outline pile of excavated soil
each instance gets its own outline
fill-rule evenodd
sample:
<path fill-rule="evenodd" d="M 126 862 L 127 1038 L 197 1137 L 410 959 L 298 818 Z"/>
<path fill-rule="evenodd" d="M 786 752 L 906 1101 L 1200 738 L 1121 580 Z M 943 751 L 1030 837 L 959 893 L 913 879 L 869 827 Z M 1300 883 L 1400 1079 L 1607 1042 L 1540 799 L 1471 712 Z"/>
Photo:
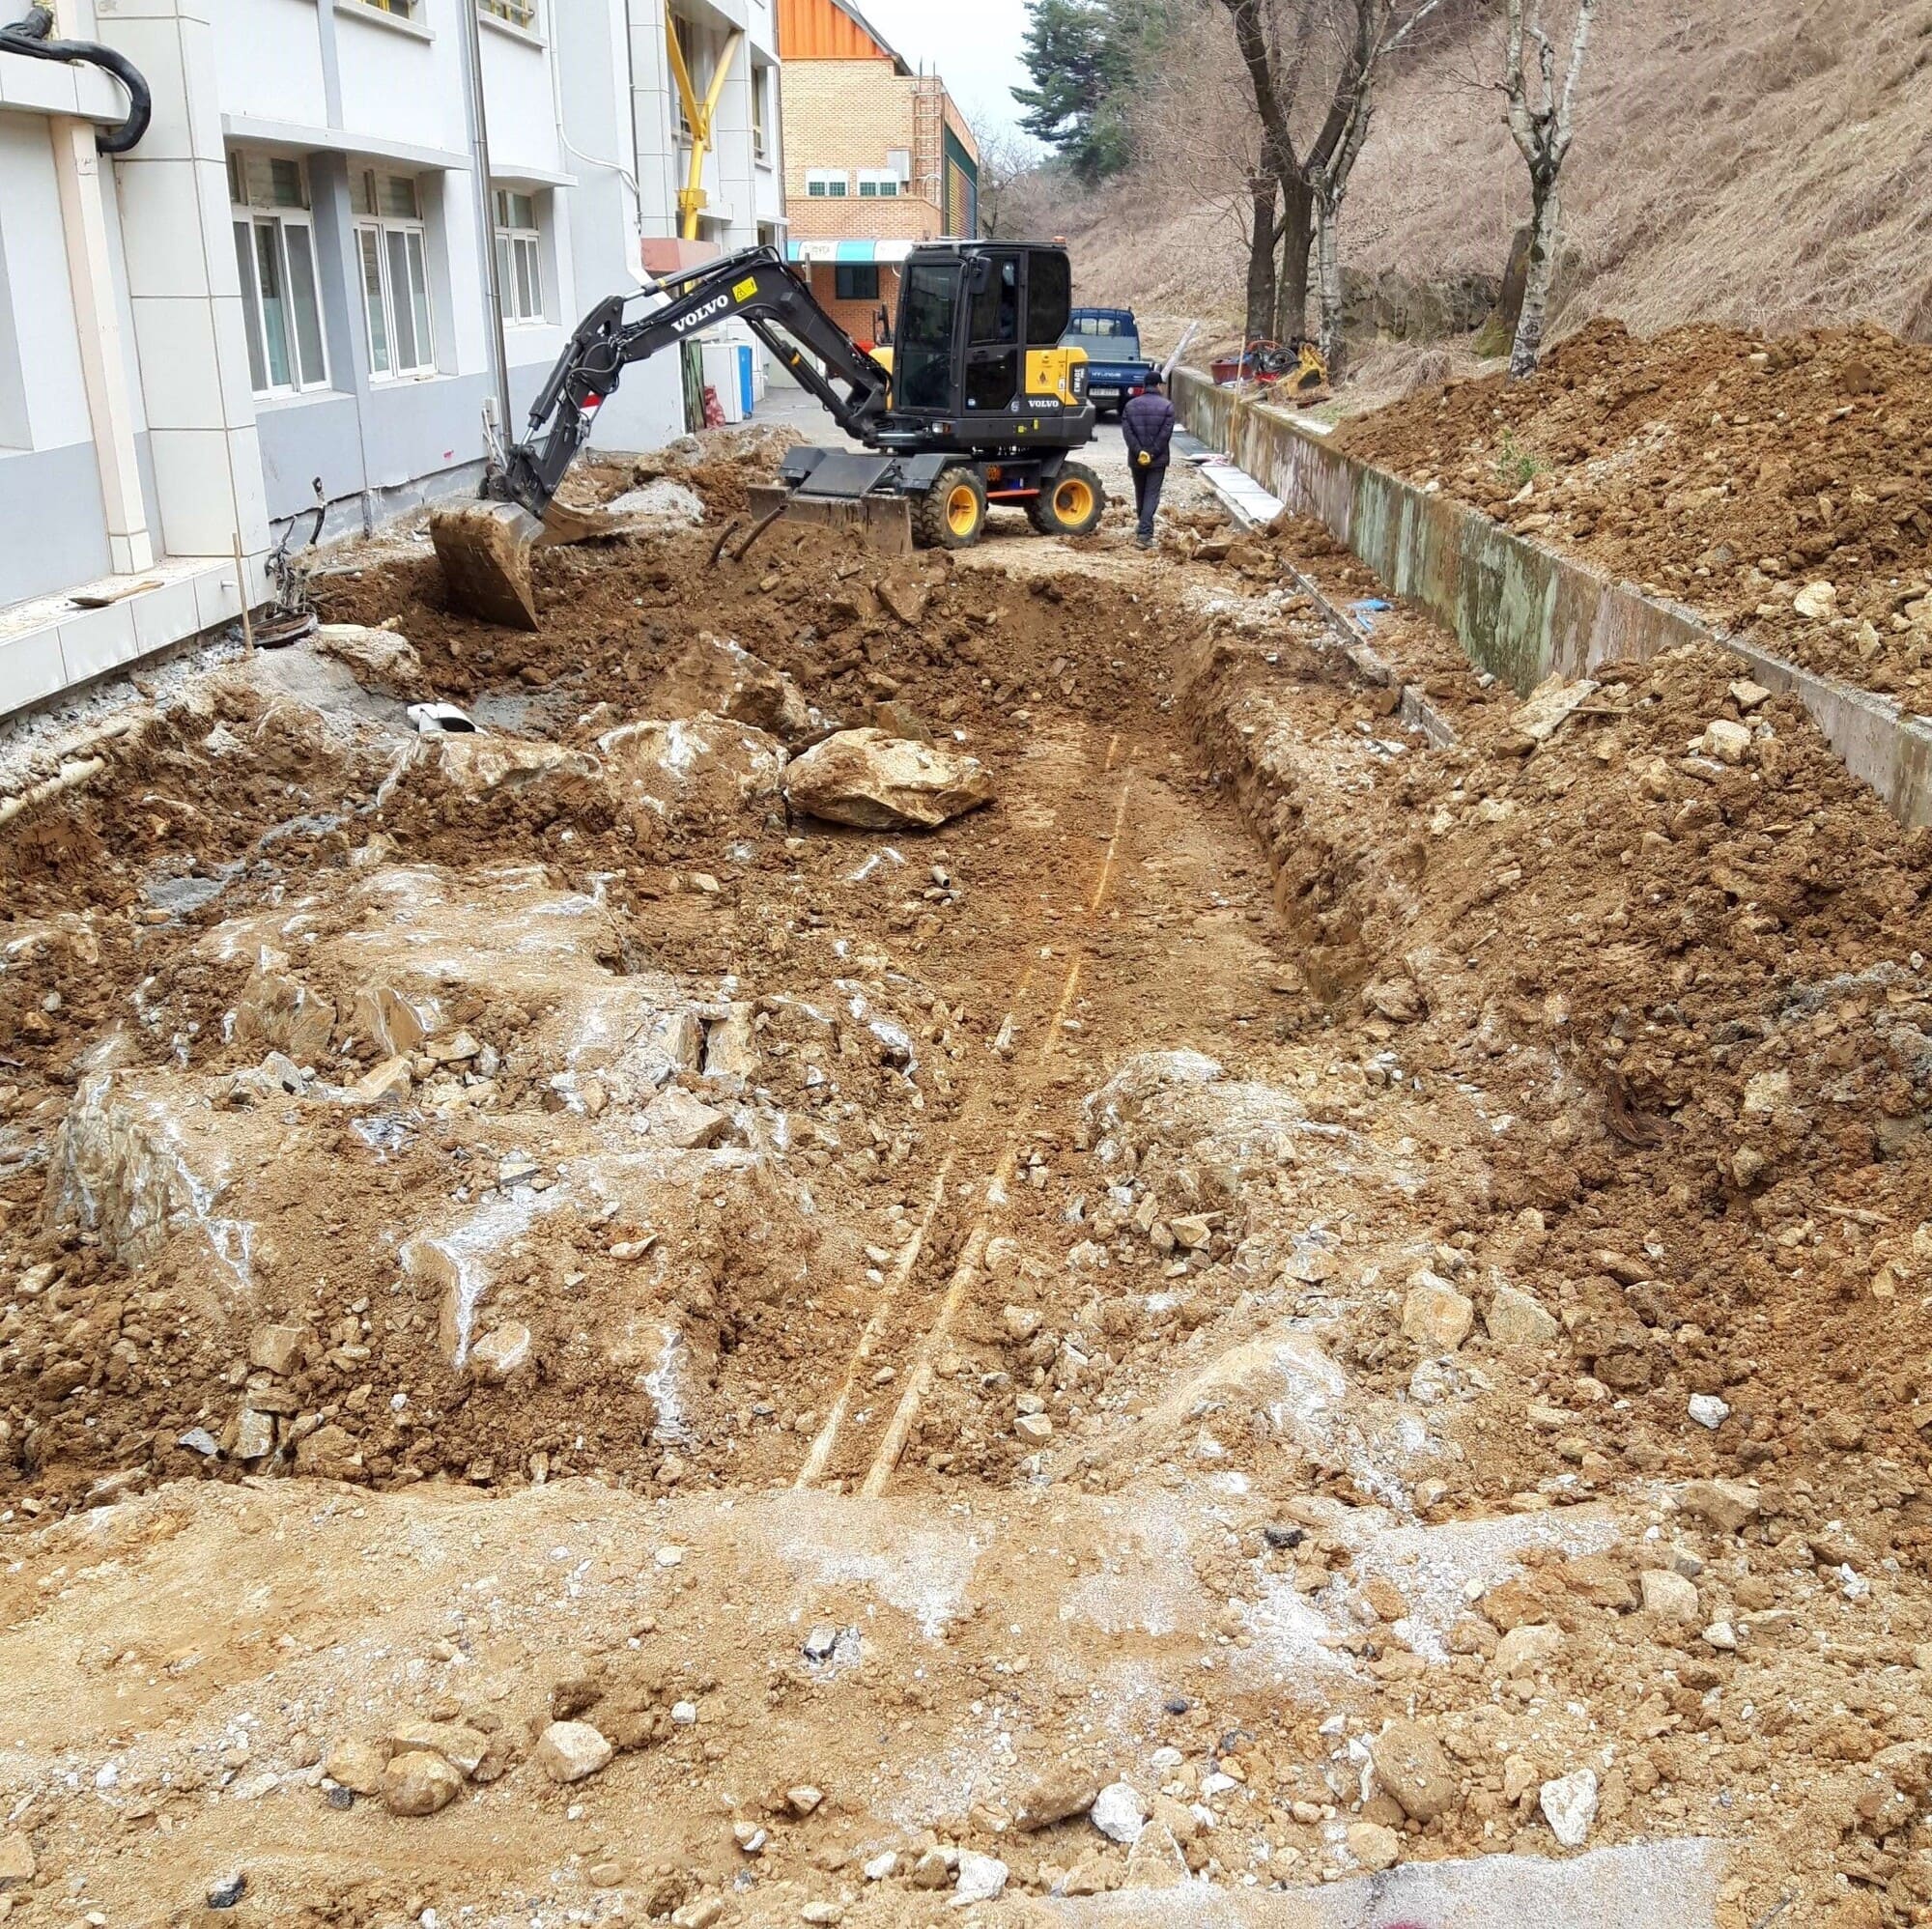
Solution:
<path fill-rule="evenodd" d="M 390 630 L 220 667 L 126 719 L 95 778 L 5 826 L 0 1018 L 0 1889 L 28 1920 L 191 1913 L 241 1878 L 264 1920 L 744 1923 L 924 1923 L 949 1901 L 1016 1917 L 1037 1896 L 1109 1924 L 1282 1886 L 1280 1923 L 1350 1924 L 1363 1905 L 1557 1924 L 1904 1925 L 1932 1908 L 1932 1494 L 1923 1476 L 1932 1253 L 1932 851 L 1847 777 L 1800 710 L 1702 649 L 1519 702 L 1409 612 L 1373 611 L 1378 684 L 1323 617 L 1374 586 L 1301 525 L 1265 541 L 1194 528 L 1158 556 L 1020 538 L 898 563 L 797 531 L 714 568 L 708 532 L 539 553 L 537 636 L 465 622 L 412 558 L 331 578 L 329 617 Z M 787 775 L 829 729 L 868 721 L 980 761 L 994 800 L 934 832 L 838 830 L 787 809 Z M 461 699 L 489 731 L 417 739 L 405 700 Z"/>
<path fill-rule="evenodd" d="M 1804 666 L 1894 696 L 1907 710 L 1932 711 L 1932 348 L 1903 343 L 1872 326 L 1773 340 L 1709 325 L 1681 327 L 1645 341 L 1604 320 L 1556 345 L 1534 379 L 1514 384 L 1499 377 L 1432 388 L 1341 426 L 1335 440 L 1352 454 L 1463 497 L 1520 533 L 1588 559 L 1692 608 L 1719 627 Z"/>

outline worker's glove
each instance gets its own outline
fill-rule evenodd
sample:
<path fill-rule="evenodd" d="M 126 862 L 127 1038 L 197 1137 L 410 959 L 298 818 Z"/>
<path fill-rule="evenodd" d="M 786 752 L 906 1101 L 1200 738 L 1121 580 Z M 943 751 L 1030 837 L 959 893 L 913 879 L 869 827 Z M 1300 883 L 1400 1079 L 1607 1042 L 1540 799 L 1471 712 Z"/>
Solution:
<path fill-rule="evenodd" d="M 1138 454 L 1136 461 L 1140 467 L 1147 468 L 1151 466 L 1151 457 L 1150 451 L 1143 451 Z"/>

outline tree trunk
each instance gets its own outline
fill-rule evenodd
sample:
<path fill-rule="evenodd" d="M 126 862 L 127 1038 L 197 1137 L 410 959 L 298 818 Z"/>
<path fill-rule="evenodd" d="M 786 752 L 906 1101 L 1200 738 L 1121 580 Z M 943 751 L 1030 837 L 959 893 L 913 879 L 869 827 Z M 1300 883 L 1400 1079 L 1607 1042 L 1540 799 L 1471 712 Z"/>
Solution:
<path fill-rule="evenodd" d="M 1298 174 L 1284 184 L 1281 247 L 1281 268 L 1271 329 L 1274 340 L 1285 343 L 1305 333 L 1309 282 L 1309 260 L 1315 234 L 1315 197 L 1308 184 Z"/>
<path fill-rule="evenodd" d="M 1251 184 L 1252 197 L 1250 246 L 1246 299 L 1246 341 L 1268 339 L 1274 314 L 1277 289 L 1275 253 L 1277 184 L 1271 175 L 1257 175 Z"/>
<path fill-rule="evenodd" d="M 1344 291 L 1338 234 L 1341 207 L 1340 198 L 1325 194 L 1317 199 L 1317 255 L 1321 300 L 1321 325 L 1320 341 L 1331 384 L 1340 383 L 1344 370 L 1343 316 Z"/>
<path fill-rule="evenodd" d="M 1533 376 L 1539 365 L 1554 271 L 1560 213 L 1560 194 L 1553 182 L 1534 199 L 1524 293 L 1510 363 L 1509 377 L 1512 382 Z"/>

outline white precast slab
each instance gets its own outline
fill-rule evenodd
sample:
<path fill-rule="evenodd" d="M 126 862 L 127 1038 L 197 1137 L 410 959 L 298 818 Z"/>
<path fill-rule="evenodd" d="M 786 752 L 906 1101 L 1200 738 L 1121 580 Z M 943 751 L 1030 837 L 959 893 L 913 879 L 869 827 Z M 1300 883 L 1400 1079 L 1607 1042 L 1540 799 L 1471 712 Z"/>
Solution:
<path fill-rule="evenodd" d="M 1068 1929 L 1712 1929 L 1724 1854 L 1720 1843 L 1692 1838 L 1607 1849 L 1562 1859 L 1507 1855 L 1459 1861 L 1408 1865 L 1322 1886 L 1280 1892 L 1223 1889 L 1199 1882 L 1050 1903 Z"/>

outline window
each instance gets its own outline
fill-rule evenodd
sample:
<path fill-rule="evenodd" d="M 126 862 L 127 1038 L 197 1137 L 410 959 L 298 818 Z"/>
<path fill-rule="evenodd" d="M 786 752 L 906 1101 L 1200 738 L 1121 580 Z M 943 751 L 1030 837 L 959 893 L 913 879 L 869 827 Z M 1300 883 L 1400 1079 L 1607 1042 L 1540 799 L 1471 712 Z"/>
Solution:
<path fill-rule="evenodd" d="M 235 151 L 228 156 L 234 241 L 246 326 L 251 389 L 258 395 L 295 393 L 327 386 L 328 380 L 319 303 L 315 250 L 304 170 L 298 159 Z"/>
<path fill-rule="evenodd" d="M 752 71 L 752 93 L 751 97 L 754 158 L 765 162 L 770 156 L 768 129 L 771 124 L 771 86 L 772 71 L 768 66 L 754 65 Z"/>
<path fill-rule="evenodd" d="M 1065 254 L 1053 250 L 1037 249 L 1030 252 L 1027 293 L 1028 318 L 1027 339 L 1032 346 L 1050 346 L 1059 342 L 1070 321 L 1071 296 L 1070 262 Z"/>
<path fill-rule="evenodd" d="M 860 198 L 896 198 L 900 192 L 900 181 L 895 173 L 885 170 L 865 169 L 858 172 L 859 192 Z"/>
<path fill-rule="evenodd" d="M 370 169 L 359 174 L 355 192 L 357 258 L 373 378 L 418 376 L 434 372 L 434 353 L 427 271 L 427 244 L 416 181 L 412 177 L 380 174 Z"/>
<path fill-rule="evenodd" d="M 875 302 L 879 298 L 879 270 L 875 265 L 839 265 L 835 267 L 835 294 L 838 300 Z"/>
<path fill-rule="evenodd" d="M 849 194 L 849 176 L 842 170 L 812 169 L 807 173 L 807 190 L 809 198 L 847 198 Z"/>
<path fill-rule="evenodd" d="M 494 191 L 496 266 L 499 307 L 503 322 L 514 324 L 541 323 L 545 318 L 542 284 L 538 213 L 535 194 L 524 190 L 498 189 Z"/>
<path fill-rule="evenodd" d="M 414 19 L 417 11 L 415 0 L 360 0 L 360 3 L 405 19 Z"/>
<path fill-rule="evenodd" d="M 477 0 L 479 12 L 528 32 L 534 32 L 536 27 L 536 8 L 533 0 Z"/>

